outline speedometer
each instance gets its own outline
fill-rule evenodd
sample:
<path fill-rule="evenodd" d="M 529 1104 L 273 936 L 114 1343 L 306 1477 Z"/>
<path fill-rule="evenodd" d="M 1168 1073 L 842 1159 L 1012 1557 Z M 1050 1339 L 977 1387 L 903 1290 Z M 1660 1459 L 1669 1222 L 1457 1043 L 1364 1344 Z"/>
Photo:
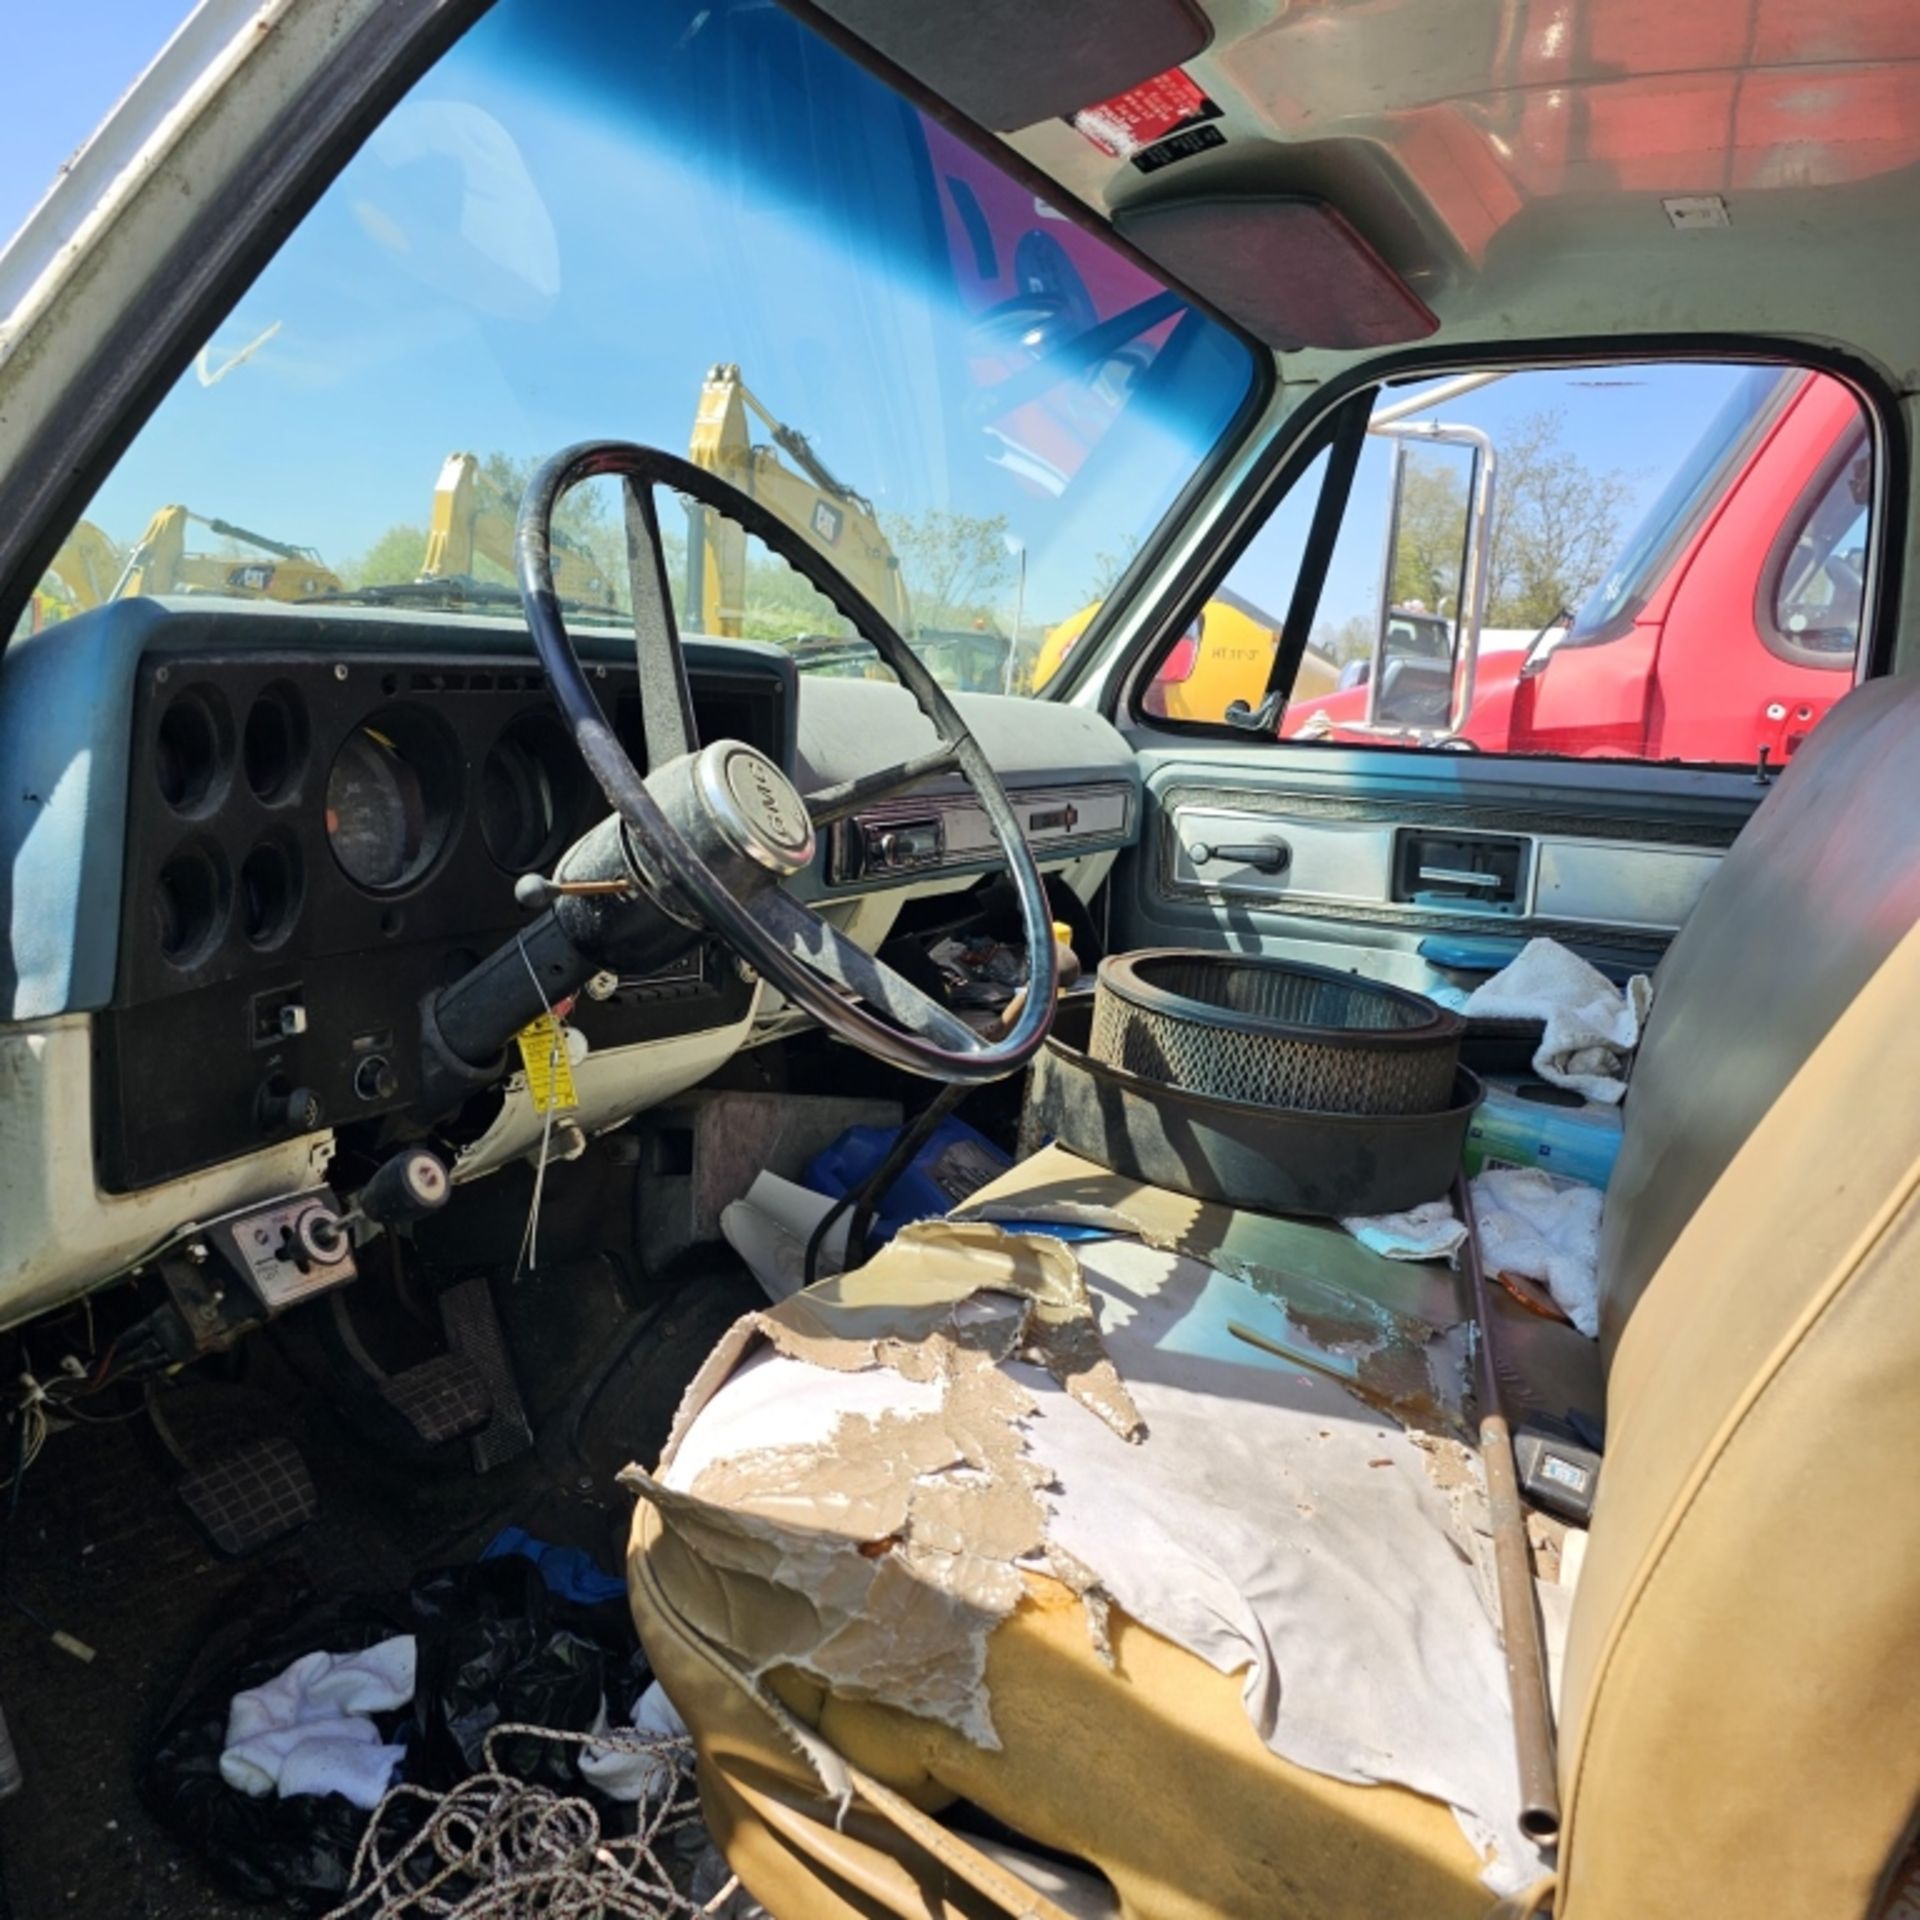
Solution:
<path fill-rule="evenodd" d="M 445 843 L 451 821 L 457 778 L 448 746 L 431 717 L 402 707 L 378 713 L 350 733 L 337 751 L 329 773 L 325 797 L 325 826 L 331 850 L 346 876 L 368 891 L 389 892 L 408 885 L 430 866 Z"/>

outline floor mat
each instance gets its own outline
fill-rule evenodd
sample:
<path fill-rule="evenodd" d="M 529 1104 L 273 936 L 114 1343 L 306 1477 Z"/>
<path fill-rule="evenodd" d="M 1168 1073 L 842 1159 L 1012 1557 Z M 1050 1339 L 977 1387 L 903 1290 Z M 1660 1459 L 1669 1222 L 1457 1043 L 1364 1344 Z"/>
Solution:
<path fill-rule="evenodd" d="M 0 1605 L 0 1699 L 26 1774 L 24 1790 L 0 1806 L 0 1874 L 15 1920 L 234 1920 L 261 1910 L 231 1900 L 153 1823 L 136 1795 L 137 1761 L 208 1640 L 266 1595 L 401 1587 L 423 1567 L 472 1558 L 503 1522 L 514 1521 L 554 1544 L 581 1546 L 605 1563 L 629 1503 L 567 1443 L 563 1406 L 580 1381 L 571 1367 L 542 1368 L 541 1446 L 480 1479 L 466 1469 L 464 1446 L 450 1471 L 424 1472 L 371 1450 L 331 1413 L 322 1396 L 283 1367 L 268 1342 L 252 1343 L 246 1390 L 193 1381 L 168 1403 L 183 1433 L 217 1431 L 231 1411 L 256 1427 L 259 1402 L 276 1404 L 278 1429 L 301 1449 L 319 1496 L 315 1520 L 245 1561 L 220 1558 L 178 1497 L 179 1470 L 140 1419 L 58 1431 L 23 1482 L 11 1526 L 6 1605 Z M 570 1306 L 580 1376 L 604 1353 L 612 1309 L 583 1319 L 585 1295 L 576 1288 Z M 510 1306 L 544 1322 L 546 1342 L 559 1344 L 554 1306 L 530 1283 Z M 85 1663 L 52 1642 L 54 1628 L 94 1649 Z"/>

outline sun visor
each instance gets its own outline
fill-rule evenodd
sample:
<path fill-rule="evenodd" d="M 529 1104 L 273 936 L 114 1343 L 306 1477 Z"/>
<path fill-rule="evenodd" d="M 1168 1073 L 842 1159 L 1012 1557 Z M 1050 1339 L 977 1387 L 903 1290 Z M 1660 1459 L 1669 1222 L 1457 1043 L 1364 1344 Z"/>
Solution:
<path fill-rule="evenodd" d="M 1161 200 L 1113 212 L 1113 227 L 1174 278 L 1277 350 L 1381 348 L 1425 338 L 1439 325 L 1430 309 L 1334 207 L 1318 199 L 1293 196 L 1220 195 L 1203 198 Z"/>
<path fill-rule="evenodd" d="M 1191 0 L 1002 0 L 969 0 L 959 5 L 916 5 L 910 0 L 814 0 L 815 8 L 968 116 L 993 130 L 1009 131 L 1068 115 L 1180 65 L 1204 49 L 1212 34 L 1207 18 Z"/>

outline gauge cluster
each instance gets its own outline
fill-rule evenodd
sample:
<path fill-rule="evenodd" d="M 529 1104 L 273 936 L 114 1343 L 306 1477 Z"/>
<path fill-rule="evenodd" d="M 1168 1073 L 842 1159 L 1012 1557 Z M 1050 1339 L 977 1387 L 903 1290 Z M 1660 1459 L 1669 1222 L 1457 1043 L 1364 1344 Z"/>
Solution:
<path fill-rule="evenodd" d="M 113 1002 L 97 1023 L 95 1112 L 113 1117 L 97 1149 L 103 1186 L 134 1190 L 316 1126 L 374 1119 L 407 1107 L 417 1087 L 420 1003 L 526 924 L 513 883 L 550 863 L 606 811 L 531 658 L 461 656 L 459 631 L 404 653 L 292 657 L 253 621 L 254 647 L 233 647 L 231 617 L 205 652 L 177 649 L 144 661 L 136 683 L 119 949 Z M 690 679 L 702 737 L 741 737 L 791 765 L 794 670 L 781 658 L 747 647 L 690 647 Z M 577 1015 L 596 1047 L 693 1030 L 743 1017 L 749 990 L 718 956 L 668 980 L 627 982 Z M 631 655 L 596 668 L 604 708 L 638 764 L 644 753 Z"/>

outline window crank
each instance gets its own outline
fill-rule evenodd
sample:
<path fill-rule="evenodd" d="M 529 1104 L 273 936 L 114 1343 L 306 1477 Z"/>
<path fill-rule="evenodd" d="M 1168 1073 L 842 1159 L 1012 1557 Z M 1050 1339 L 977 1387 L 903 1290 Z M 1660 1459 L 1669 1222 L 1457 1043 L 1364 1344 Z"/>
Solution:
<path fill-rule="evenodd" d="M 1276 839 L 1260 843 L 1215 846 L 1207 843 L 1191 843 L 1188 848 L 1189 859 L 1196 868 L 1215 862 L 1245 866 L 1265 873 L 1277 875 L 1287 871 L 1291 863 L 1291 849 L 1285 841 Z"/>

